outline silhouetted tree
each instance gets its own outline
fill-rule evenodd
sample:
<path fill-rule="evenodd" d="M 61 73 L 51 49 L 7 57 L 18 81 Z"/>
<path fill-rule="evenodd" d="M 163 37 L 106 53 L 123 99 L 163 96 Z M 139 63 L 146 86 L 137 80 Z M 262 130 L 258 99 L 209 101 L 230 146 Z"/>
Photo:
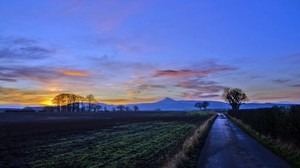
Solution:
<path fill-rule="evenodd" d="M 127 112 L 131 111 L 130 110 L 130 109 L 127 105 L 125 108 L 126 113 Z"/>
<path fill-rule="evenodd" d="M 83 105 L 85 98 L 81 96 L 77 95 L 76 96 L 76 111 L 79 112 L 84 110 L 84 105 Z"/>
<path fill-rule="evenodd" d="M 248 97 L 246 95 L 241 89 L 237 88 L 226 88 L 228 89 L 224 89 L 224 92 L 222 96 L 224 100 L 228 102 L 231 106 L 234 111 L 239 109 L 240 105 L 246 101 L 248 101 Z"/>
<path fill-rule="evenodd" d="M 202 108 L 202 102 L 198 102 L 193 106 L 200 109 L 199 110 L 203 109 Z"/>
<path fill-rule="evenodd" d="M 139 108 L 136 104 L 134 107 L 133 105 L 133 109 L 135 112 L 139 111 Z"/>
<path fill-rule="evenodd" d="M 86 101 L 88 102 L 89 108 L 89 112 L 91 112 L 92 106 L 96 101 L 93 95 L 91 94 L 90 94 L 86 96 Z"/>
<path fill-rule="evenodd" d="M 59 112 L 64 111 L 69 108 L 68 106 L 70 102 L 70 94 L 63 93 L 61 94 L 60 94 L 54 97 L 54 100 L 53 98 L 52 103 L 57 105 L 58 106 L 58 110 Z"/>
<path fill-rule="evenodd" d="M 51 103 L 52 101 L 52 105 L 53 104 L 57 105 L 57 111 L 60 112 L 61 112 L 62 100 L 62 95 L 60 94 L 56 96 L 52 99 Z"/>
<path fill-rule="evenodd" d="M 70 111 L 74 112 L 75 110 L 76 99 L 77 95 L 72 94 L 68 94 L 69 104 L 68 105 L 72 107 L 69 108 L 69 112 Z"/>
<path fill-rule="evenodd" d="M 205 109 L 203 110 L 207 110 L 208 105 L 209 107 L 209 102 L 205 101 L 203 102 L 202 103 L 202 107 Z"/>
<path fill-rule="evenodd" d="M 98 112 L 102 110 L 102 106 L 98 104 L 96 104 L 95 108 L 97 112 Z"/>
<path fill-rule="evenodd" d="M 119 105 L 116 107 L 118 110 L 119 111 L 124 111 L 125 106 L 121 105 Z"/>

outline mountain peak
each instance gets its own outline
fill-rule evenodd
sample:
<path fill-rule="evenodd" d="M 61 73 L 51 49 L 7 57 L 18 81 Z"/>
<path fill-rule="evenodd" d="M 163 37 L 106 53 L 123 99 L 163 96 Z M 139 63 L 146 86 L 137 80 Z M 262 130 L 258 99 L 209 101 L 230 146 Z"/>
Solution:
<path fill-rule="evenodd" d="M 168 102 L 166 103 L 175 102 L 177 101 L 171 98 L 167 97 L 158 102 L 163 102 L 165 103 Z"/>

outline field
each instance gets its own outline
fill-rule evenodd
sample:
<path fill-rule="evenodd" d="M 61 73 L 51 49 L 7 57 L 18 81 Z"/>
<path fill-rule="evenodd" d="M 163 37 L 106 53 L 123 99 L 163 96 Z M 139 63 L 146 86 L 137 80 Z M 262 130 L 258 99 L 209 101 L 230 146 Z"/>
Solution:
<path fill-rule="evenodd" d="M 88 167 L 158 167 L 162 165 L 180 149 L 184 141 L 193 131 L 196 128 L 209 118 L 213 114 L 201 113 L 171 112 L 113 112 L 109 113 L 4 113 L 0 114 L 0 124 L 1 128 L 0 135 L 0 167 Z"/>

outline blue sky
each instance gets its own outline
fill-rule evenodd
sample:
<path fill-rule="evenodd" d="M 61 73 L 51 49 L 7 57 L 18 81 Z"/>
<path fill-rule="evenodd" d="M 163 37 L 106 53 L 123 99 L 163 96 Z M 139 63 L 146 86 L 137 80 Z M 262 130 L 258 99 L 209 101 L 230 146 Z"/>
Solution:
<path fill-rule="evenodd" d="M 0 0 L 0 104 L 19 104 L 23 105 L 42 104 L 49 104 L 52 98 L 59 93 L 73 93 L 83 95 L 94 94 L 98 101 L 102 102 L 118 104 L 155 101 L 165 97 L 171 97 L 177 99 L 208 100 L 221 100 L 220 96 L 226 87 L 238 87 L 245 91 L 251 102 L 279 102 L 300 103 L 300 2 L 296 0 L 288 0 L 240 1 L 236 0 L 218 1 L 203 0 L 199 1 L 159 0 L 147 1 L 112 0 L 70 1 L 46 0 L 42 1 L 26 0 Z"/>

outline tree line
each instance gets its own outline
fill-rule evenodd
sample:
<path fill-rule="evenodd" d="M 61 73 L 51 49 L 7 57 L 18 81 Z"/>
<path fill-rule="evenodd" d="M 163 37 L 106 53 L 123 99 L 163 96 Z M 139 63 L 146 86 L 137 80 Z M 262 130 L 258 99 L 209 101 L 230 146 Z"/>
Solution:
<path fill-rule="evenodd" d="M 53 98 L 52 103 L 56 105 L 55 111 L 62 112 L 81 112 L 86 111 L 91 112 L 104 111 L 108 111 L 105 106 L 104 108 L 100 105 L 92 94 L 90 94 L 85 97 L 78 95 L 74 94 L 62 93 Z M 229 89 L 225 89 L 222 98 L 229 103 L 234 111 L 238 110 L 241 104 L 248 100 L 248 98 L 244 92 L 240 89 L 238 88 L 227 88 Z M 127 106 L 122 105 L 118 105 L 111 110 L 114 111 L 139 111 L 139 107 L 135 105 L 132 110 Z M 200 109 L 201 110 L 207 110 L 208 105 L 209 107 L 209 102 L 205 101 L 203 102 L 198 102 L 194 105 L 195 107 Z"/>
<path fill-rule="evenodd" d="M 86 107 L 85 104 L 88 104 L 87 110 L 90 112 L 93 111 L 100 111 L 102 107 L 101 106 L 97 104 L 97 102 L 95 98 L 92 94 L 90 94 L 85 97 L 79 95 L 73 94 L 62 93 L 54 97 L 52 101 L 53 104 L 57 105 L 57 107 L 56 111 L 61 112 L 65 111 L 72 112 L 77 112 L 86 111 Z"/>
<path fill-rule="evenodd" d="M 79 95 L 66 93 L 62 93 L 54 97 L 51 102 L 57 106 L 51 111 L 64 112 L 82 112 L 86 111 L 90 112 L 109 111 L 106 107 L 103 107 L 100 105 L 92 94 L 90 94 L 85 97 Z M 135 105 L 134 107 L 133 105 L 133 109 L 131 109 L 127 106 L 121 105 L 119 105 L 112 109 L 112 111 L 139 111 L 139 107 Z"/>

